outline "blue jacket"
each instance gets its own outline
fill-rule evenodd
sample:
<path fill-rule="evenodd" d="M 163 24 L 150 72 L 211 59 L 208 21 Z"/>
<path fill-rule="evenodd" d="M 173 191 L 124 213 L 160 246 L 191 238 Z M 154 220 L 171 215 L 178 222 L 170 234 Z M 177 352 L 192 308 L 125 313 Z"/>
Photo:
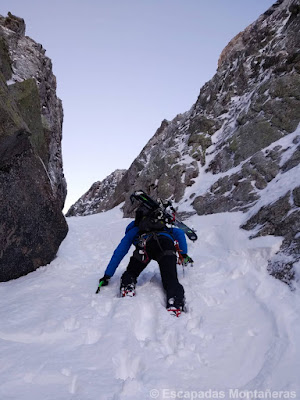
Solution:
<path fill-rule="evenodd" d="M 117 268 L 124 257 L 128 252 L 132 244 L 137 245 L 139 237 L 139 229 L 135 225 L 133 220 L 126 228 L 125 235 L 115 250 L 107 267 L 105 271 L 105 275 L 113 276 Z M 167 228 L 169 232 L 161 232 L 158 234 L 168 236 L 173 240 L 177 240 L 181 249 L 183 254 L 187 254 L 187 244 L 184 232 L 180 229 L 176 228 Z"/>

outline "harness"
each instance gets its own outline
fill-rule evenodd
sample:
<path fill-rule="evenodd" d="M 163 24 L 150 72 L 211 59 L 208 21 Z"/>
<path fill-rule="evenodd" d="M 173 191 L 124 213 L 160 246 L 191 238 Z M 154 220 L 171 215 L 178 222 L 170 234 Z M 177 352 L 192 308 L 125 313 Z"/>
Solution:
<path fill-rule="evenodd" d="M 158 246 L 161 251 L 160 253 L 155 259 L 158 263 L 164 256 L 169 255 L 175 255 L 176 257 L 176 252 L 173 250 L 164 250 L 161 245 L 159 238 L 159 236 L 163 236 L 167 237 L 170 236 L 169 239 L 172 240 L 171 235 L 168 231 L 168 236 L 166 235 L 162 232 L 148 232 L 150 233 L 145 233 L 140 235 L 139 238 L 137 245 L 138 254 L 134 253 L 135 258 L 136 258 L 146 264 L 150 261 L 150 258 L 146 250 L 147 244 L 151 239 L 155 240 L 158 245 Z"/>
<path fill-rule="evenodd" d="M 159 250 L 158 255 L 155 255 L 155 259 L 158 263 L 163 256 L 169 255 L 176 256 L 176 251 L 168 249 L 169 250 L 164 250 L 160 242 L 160 238 L 164 236 L 170 239 L 174 243 L 175 241 L 170 230 L 166 225 L 168 221 L 164 217 L 163 211 L 160 208 L 151 210 L 142 203 L 137 210 L 135 220 L 135 224 L 139 229 L 139 235 L 136 246 L 138 251 L 134 252 L 134 257 L 146 264 L 151 260 L 147 252 L 147 245 L 149 241 L 154 240 L 157 244 Z"/>

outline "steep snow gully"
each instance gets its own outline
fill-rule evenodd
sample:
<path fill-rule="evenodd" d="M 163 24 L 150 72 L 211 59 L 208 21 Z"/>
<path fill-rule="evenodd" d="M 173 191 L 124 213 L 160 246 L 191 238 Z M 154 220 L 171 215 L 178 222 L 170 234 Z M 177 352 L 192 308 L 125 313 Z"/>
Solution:
<path fill-rule="evenodd" d="M 249 241 L 248 233 L 238 227 L 244 222 L 242 213 L 228 213 L 191 218 L 188 223 L 197 229 L 199 240 L 195 243 L 189 242 L 189 252 L 195 261 L 194 268 L 178 269 L 179 278 L 185 288 L 188 311 L 179 318 L 170 316 L 165 309 L 165 299 L 156 262 L 151 263 L 139 278 L 136 297 L 130 298 L 118 298 L 119 280 L 131 254 L 126 256 L 109 285 L 96 295 L 95 290 L 113 251 L 121 238 L 129 219 L 122 219 L 120 209 L 116 208 L 108 212 L 85 217 L 68 218 L 70 232 L 60 248 L 58 256 L 51 264 L 17 280 L 0 284 L 1 305 L 0 348 L 0 400 L 91 400 L 195 398 L 300 398 L 300 319 L 298 282 L 293 292 L 284 284 L 266 273 L 267 259 L 278 250 L 282 238 L 266 237 Z"/>

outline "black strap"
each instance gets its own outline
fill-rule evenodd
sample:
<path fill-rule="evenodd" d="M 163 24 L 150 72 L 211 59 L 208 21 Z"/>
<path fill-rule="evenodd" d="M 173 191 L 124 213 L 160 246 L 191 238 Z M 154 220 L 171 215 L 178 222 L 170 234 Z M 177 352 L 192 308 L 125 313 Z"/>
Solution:
<path fill-rule="evenodd" d="M 172 250 L 164 250 L 156 260 L 158 262 L 165 256 L 173 256 L 177 257 L 176 254 L 176 252 Z"/>

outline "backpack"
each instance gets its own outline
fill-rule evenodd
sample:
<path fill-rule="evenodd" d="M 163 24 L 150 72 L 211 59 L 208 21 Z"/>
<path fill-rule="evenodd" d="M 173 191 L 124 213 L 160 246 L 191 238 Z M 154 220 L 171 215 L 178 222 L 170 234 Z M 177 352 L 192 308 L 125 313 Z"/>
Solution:
<path fill-rule="evenodd" d="M 159 209 L 152 210 L 148 208 L 143 204 L 139 206 L 136 212 L 135 220 L 135 224 L 139 229 L 140 233 L 154 232 L 161 231 L 166 231 L 167 229 L 166 223 L 163 214 L 162 210 L 158 208 Z"/>

